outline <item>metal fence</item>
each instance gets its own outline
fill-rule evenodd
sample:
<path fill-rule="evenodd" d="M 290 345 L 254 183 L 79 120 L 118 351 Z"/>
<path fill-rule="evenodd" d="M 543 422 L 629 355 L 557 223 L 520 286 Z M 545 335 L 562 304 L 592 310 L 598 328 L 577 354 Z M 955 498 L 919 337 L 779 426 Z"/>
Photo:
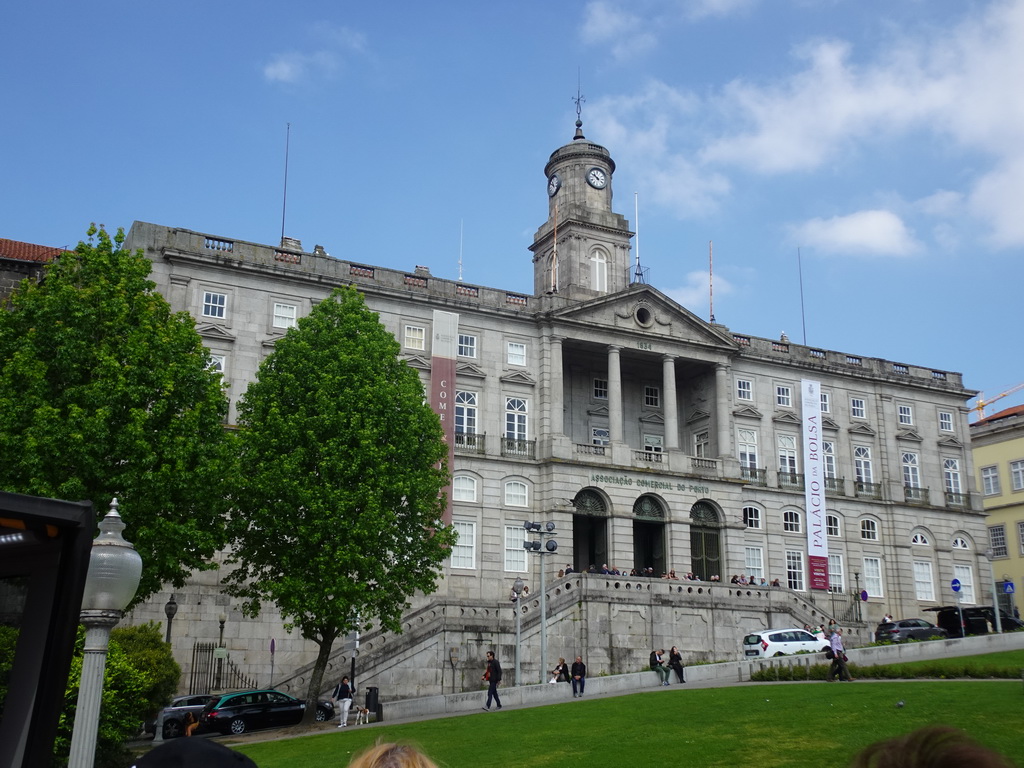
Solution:
<path fill-rule="evenodd" d="M 260 687 L 256 680 L 243 674 L 236 664 L 228 658 L 216 658 L 215 652 L 216 644 L 197 642 L 193 648 L 191 673 L 189 687 L 189 694 L 202 694 L 220 690 L 252 689 Z"/>

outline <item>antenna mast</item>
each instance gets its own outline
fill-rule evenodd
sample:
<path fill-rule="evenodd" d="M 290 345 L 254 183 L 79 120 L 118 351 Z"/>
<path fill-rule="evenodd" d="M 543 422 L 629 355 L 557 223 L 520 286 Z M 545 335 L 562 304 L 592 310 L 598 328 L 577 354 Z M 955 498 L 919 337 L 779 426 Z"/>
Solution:
<path fill-rule="evenodd" d="M 460 219 L 460 247 L 458 265 L 458 280 L 460 283 L 463 279 L 463 272 L 462 268 L 463 264 L 463 235 L 464 223 L 462 219 Z"/>
<path fill-rule="evenodd" d="M 800 290 L 801 315 L 803 335 L 803 343 L 805 347 L 807 344 L 806 327 L 804 301 L 804 295 L 802 273 L 802 267 L 801 250 L 799 246 L 797 250 L 798 258 L 799 286 Z"/>
<path fill-rule="evenodd" d="M 713 241 L 709 241 L 709 305 L 710 323 L 716 323 L 713 307 Z"/>
<path fill-rule="evenodd" d="M 289 156 L 290 134 L 290 121 L 286 129 L 286 147 L 284 173 L 284 185 L 282 209 L 282 216 L 281 239 L 282 245 L 285 237 L 285 226 L 286 210 L 287 192 L 288 174 Z"/>
<path fill-rule="evenodd" d="M 634 218 L 635 232 L 635 265 L 633 282 L 643 282 L 643 274 L 640 257 L 639 238 L 639 223 L 638 200 L 638 192 L 634 191 L 634 200 L 635 214 Z"/>

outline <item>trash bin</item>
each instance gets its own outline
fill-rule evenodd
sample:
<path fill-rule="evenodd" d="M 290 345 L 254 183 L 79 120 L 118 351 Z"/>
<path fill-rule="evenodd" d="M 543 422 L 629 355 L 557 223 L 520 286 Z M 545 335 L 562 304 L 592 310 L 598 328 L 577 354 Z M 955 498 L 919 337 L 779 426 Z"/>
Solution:
<path fill-rule="evenodd" d="M 365 707 L 371 712 L 376 713 L 379 705 L 379 688 L 374 686 L 366 688 Z"/>

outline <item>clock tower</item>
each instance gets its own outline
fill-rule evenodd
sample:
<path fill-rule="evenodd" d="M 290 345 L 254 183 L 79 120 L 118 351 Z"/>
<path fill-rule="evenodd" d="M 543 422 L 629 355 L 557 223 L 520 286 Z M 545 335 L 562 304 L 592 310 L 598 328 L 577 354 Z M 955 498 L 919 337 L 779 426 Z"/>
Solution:
<path fill-rule="evenodd" d="M 586 139 L 582 131 L 582 121 L 577 118 L 575 135 L 572 141 L 553 152 L 544 170 L 549 207 L 549 218 L 537 231 L 530 249 L 534 253 L 534 295 L 551 294 L 578 301 L 623 290 L 629 285 L 631 232 L 626 218 L 612 211 L 612 181 L 615 165 L 607 149 Z"/>

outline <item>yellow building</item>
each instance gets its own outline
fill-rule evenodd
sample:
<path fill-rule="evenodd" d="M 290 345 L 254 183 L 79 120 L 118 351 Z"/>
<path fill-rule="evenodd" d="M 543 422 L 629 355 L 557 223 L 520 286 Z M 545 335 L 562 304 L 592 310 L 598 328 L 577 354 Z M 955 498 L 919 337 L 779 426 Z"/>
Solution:
<path fill-rule="evenodd" d="M 988 518 L 992 570 L 1000 603 L 1004 611 L 1018 616 L 1020 601 L 1016 593 L 1024 584 L 1024 405 L 1004 410 L 971 425 L 971 439 L 977 486 L 983 497 L 983 502 Z"/>

